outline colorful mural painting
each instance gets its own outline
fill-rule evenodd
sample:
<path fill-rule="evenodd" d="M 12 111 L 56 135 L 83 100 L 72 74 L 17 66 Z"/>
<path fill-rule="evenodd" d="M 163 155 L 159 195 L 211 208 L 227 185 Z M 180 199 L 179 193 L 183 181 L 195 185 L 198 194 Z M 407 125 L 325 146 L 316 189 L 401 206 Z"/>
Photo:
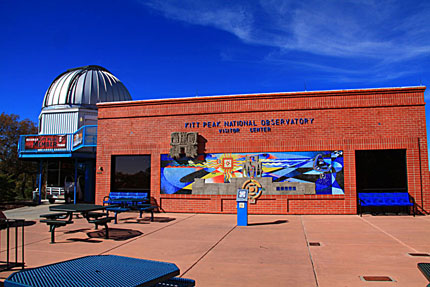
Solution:
<path fill-rule="evenodd" d="M 231 178 L 246 177 L 268 177 L 272 178 L 272 182 L 296 182 L 311 183 L 315 184 L 315 194 L 344 194 L 344 174 L 343 151 L 319 151 L 317 152 L 284 152 L 262 153 L 221 153 L 200 155 L 194 159 L 187 158 L 173 159 L 167 154 L 161 154 L 161 184 L 160 189 L 162 194 L 192 194 L 192 187 L 196 178 L 204 179 L 206 183 L 229 183 Z"/>

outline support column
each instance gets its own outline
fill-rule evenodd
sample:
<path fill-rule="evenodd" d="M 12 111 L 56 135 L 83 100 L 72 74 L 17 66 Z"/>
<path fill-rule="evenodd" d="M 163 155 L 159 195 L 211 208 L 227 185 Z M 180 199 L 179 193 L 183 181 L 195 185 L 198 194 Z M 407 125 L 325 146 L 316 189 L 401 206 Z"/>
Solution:
<path fill-rule="evenodd" d="M 40 160 L 39 167 L 38 185 L 39 193 L 39 197 L 38 202 L 39 206 L 41 204 L 42 188 L 42 180 L 43 164 L 43 160 Z"/>
<path fill-rule="evenodd" d="M 74 172 L 75 170 L 74 179 L 74 204 L 78 203 L 77 202 L 76 199 L 77 201 L 77 181 L 78 165 L 78 160 L 76 157 L 74 167 L 75 168 Z"/>

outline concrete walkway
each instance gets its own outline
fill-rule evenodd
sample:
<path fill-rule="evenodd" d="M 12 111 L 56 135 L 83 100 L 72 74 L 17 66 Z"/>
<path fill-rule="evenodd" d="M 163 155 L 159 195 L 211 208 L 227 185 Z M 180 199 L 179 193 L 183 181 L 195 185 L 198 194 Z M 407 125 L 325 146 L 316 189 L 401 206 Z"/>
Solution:
<path fill-rule="evenodd" d="M 137 213 L 121 213 L 119 224 L 110 224 L 111 239 L 103 239 L 104 229 L 94 230 L 94 225 L 90 224 L 84 219 L 74 219 L 74 223 L 56 230 L 56 244 L 50 244 L 50 234 L 47 226 L 36 221 L 31 225 L 25 227 L 25 261 L 27 267 L 34 267 L 88 255 L 103 254 L 113 254 L 175 263 L 180 268 L 182 277 L 194 279 L 198 286 L 325 286 L 425 286 L 428 282 L 416 267 L 418 262 L 430 262 L 430 257 L 413 257 L 407 253 L 430 253 L 430 216 L 392 216 L 300 216 L 268 215 L 249 217 L 250 227 L 236 227 L 236 215 L 190 214 L 177 214 L 169 213 L 155 214 L 156 222 L 149 222 L 149 216 L 140 221 Z M 389 276 L 395 282 L 365 282 L 360 276 Z M 4 229 L 1 238 L 2 261 L 5 254 Z M 0 272 L 0 278 L 5 278 L 12 272 Z M 28 220 L 36 220 L 39 216 L 30 216 L 28 211 Z M 40 209 L 39 213 L 47 213 L 43 207 L 35 207 Z M 7 217 L 14 217 L 13 212 L 7 212 Z"/>

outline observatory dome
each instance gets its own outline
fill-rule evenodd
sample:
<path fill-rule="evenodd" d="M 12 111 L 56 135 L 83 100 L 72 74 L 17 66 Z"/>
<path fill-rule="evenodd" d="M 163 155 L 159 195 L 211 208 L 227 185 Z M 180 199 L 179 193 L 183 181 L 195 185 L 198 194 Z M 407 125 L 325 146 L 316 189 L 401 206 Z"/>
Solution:
<path fill-rule="evenodd" d="M 42 109 L 47 109 L 64 108 L 64 106 L 73 107 L 79 106 L 96 110 L 96 104 L 102 102 L 128 101 L 132 99 L 126 87 L 116 77 L 103 67 L 92 65 L 71 69 L 59 75 L 52 83 L 45 94 Z"/>

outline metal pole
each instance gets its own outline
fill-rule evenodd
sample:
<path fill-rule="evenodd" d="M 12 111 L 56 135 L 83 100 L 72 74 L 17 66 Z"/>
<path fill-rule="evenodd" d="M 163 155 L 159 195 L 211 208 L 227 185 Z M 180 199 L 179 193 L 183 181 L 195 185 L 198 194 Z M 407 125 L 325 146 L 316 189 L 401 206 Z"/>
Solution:
<path fill-rule="evenodd" d="M 57 182 L 57 186 L 61 186 L 61 158 L 58 162 L 58 173 Z"/>
<path fill-rule="evenodd" d="M 41 204 L 42 188 L 42 178 L 43 164 L 43 160 L 41 160 L 39 166 L 39 197 L 38 202 L 39 206 Z"/>
<path fill-rule="evenodd" d="M 9 263 L 10 247 L 10 241 L 9 243 L 10 237 L 9 239 L 10 235 L 10 232 L 9 227 L 10 229 L 10 224 L 9 220 L 6 220 L 7 224 L 7 268 L 8 270 L 10 266 Z"/>
<path fill-rule="evenodd" d="M 75 167 L 74 184 L 74 204 L 78 203 L 77 202 L 76 200 L 77 198 L 77 180 L 78 164 L 78 160 L 76 157 L 75 162 Z"/>
<path fill-rule="evenodd" d="M 24 241 L 24 232 L 25 220 L 23 220 L 22 223 L 22 250 L 21 248 L 22 252 L 22 269 L 24 269 L 24 244 L 25 246 Z"/>
<path fill-rule="evenodd" d="M 15 227 L 15 266 L 17 265 L 18 261 L 18 225 L 19 221 L 17 220 L 14 221 Z"/>

